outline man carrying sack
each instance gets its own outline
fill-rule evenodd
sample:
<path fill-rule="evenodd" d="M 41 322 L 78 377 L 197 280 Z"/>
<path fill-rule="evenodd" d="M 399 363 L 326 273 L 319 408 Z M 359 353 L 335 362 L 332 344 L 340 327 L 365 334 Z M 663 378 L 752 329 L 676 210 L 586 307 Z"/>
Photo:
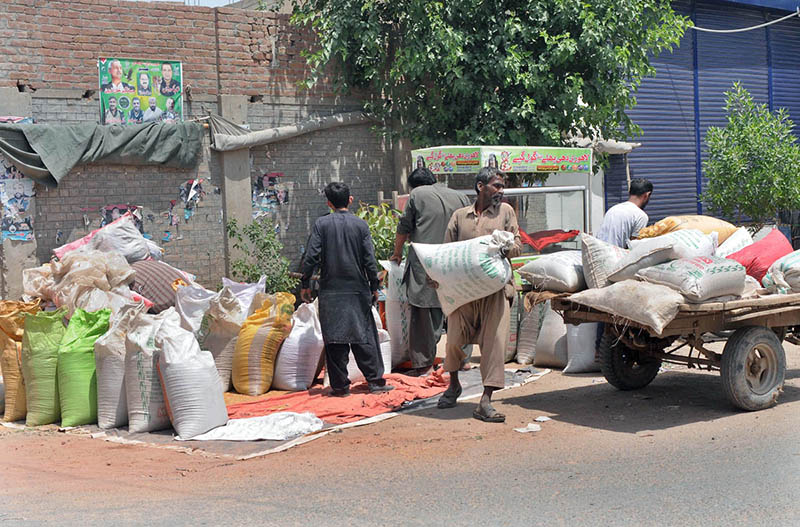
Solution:
<path fill-rule="evenodd" d="M 467 344 L 479 344 L 481 353 L 480 366 L 484 391 L 473 417 L 486 422 L 505 422 L 505 416 L 497 411 L 490 403 L 494 390 L 503 388 L 505 379 L 504 360 L 509 338 L 510 302 L 514 294 L 513 285 L 509 283 L 504 288 L 492 294 L 461 306 L 451 313 L 448 318 L 446 354 L 444 369 L 450 373 L 450 385 L 438 400 L 438 408 L 453 408 L 462 392 L 458 374 L 464 355 L 463 347 Z M 502 201 L 505 184 L 503 173 L 494 168 L 484 167 L 476 174 L 475 187 L 477 198 L 475 204 L 456 210 L 450 220 L 445 235 L 445 243 L 462 241 L 492 234 L 495 230 L 506 231 L 514 234 L 514 246 L 504 256 L 511 257 L 518 255 L 521 248 L 517 218 L 512 207 Z"/>

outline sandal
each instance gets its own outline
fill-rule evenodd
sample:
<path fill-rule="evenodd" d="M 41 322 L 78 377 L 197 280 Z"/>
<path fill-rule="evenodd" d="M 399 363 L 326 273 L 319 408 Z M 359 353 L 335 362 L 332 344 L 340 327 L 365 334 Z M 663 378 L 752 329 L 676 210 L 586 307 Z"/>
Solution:
<path fill-rule="evenodd" d="M 455 394 L 449 394 L 446 392 L 441 395 L 437 403 L 437 408 L 442 409 L 453 408 L 456 406 L 458 397 L 460 397 L 462 393 L 462 389 L 460 386 Z"/>
<path fill-rule="evenodd" d="M 499 423 L 504 423 L 506 418 L 505 415 L 499 412 L 494 409 L 492 409 L 490 413 L 485 413 L 482 407 L 478 405 L 478 408 L 473 411 L 473 417 L 484 422 Z"/>

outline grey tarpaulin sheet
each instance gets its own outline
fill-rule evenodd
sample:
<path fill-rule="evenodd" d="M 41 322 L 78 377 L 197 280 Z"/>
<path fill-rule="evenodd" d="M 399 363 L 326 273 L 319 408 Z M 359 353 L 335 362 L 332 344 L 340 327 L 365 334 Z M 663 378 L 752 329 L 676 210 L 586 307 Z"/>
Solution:
<path fill-rule="evenodd" d="M 373 118 L 362 112 L 357 111 L 313 118 L 294 124 L 257 131 L 251 131 L 217 115 L 211 115 L 209 122 L 212 136 L 212 147 L 219 151 L 230 151 L 259 146 L 320 130 L 341 126 L 357 125 L 374 122 Z"/>
<path fill-rule="evenodd" d="M 136 165 L 160 165 L 178 168 L 192 168 L 197 165 L 201 153 L 203 128 L 200 124 L 193 122 L 153 123 L 103 126 L 94 124 L 61 125 L 39 124 L 0 124 L 0 152 L 25 175 L 46 186 L 56 187 L 61 179 L 76 165 L 100 161 L 111 164 Z"/>

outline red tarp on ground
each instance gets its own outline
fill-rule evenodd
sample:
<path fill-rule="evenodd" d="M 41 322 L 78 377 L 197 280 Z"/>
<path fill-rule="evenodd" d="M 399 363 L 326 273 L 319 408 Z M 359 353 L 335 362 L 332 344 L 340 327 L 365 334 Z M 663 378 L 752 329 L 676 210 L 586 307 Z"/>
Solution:
<path fill-rule="evenodd" d="M 343 398 L 328 396 L 330 388 L 315 388 L 302 392 L 296 392 L 264 400 L 235 404 L 227 406 L 229 418 L 234 419 L 262 416 L 277 412 L 311 412 L 327 423 L 338 424 L 352 422 L 382 414 L 400 408 L 404 402 L 436 396 L 446 390 L 450 377 L 440 369 L 428 376 L 419 378 L 398 374 L 385 374 L 386 381 L 396 388 L 391 391 L 378 394 L 369 394 L 366 383 L 362 382 L 351 386 L 351 395 Z"/>

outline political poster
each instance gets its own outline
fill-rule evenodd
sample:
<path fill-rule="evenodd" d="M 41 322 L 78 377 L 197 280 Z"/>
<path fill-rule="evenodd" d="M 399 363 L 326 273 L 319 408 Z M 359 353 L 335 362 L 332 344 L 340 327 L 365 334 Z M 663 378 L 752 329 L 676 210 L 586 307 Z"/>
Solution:
<path fill-rule="evenodd" d="M 138 124 L 150 122 L 171 122 L 183 120 L 183 98 L 182 65 L 181 61 L 171 61 L 146 59 L 100 58 L 98 62 L 100 105 L 100 124 Z"/>
<path fill-rule="evenodd" d="M 20 241 L 32 241 L 34 237 L 33 229 L 32 200 L 35 194 L 32 180 L 22 174 L 12 165 L 0 156 L 0 209 L 0 222 L 2 230 L 2 239 L 8 239 Z"/>

